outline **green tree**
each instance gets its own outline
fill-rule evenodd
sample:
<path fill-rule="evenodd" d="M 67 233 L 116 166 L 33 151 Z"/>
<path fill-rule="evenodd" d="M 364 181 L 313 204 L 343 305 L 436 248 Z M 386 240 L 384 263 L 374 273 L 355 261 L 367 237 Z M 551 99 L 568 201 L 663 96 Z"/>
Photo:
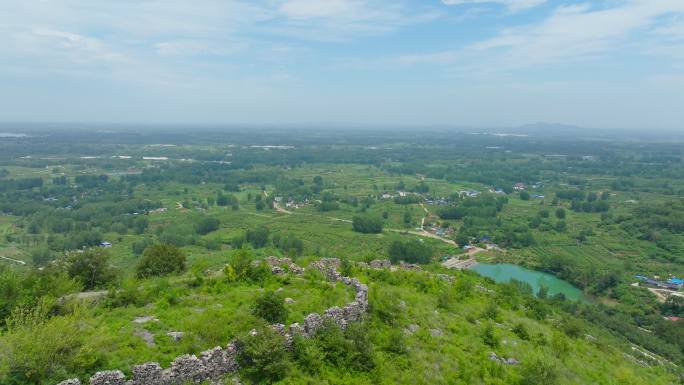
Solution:
<path fill-rule="evenodd" d="M 74 279 L 80 282 L 87 291 L 97 287 L 101 287 L 114 280 L 116 276 L 116 271 L 109 263 L 109 256 L 106 251 L 99 249 L 85 249 L 87 250 L 68 253 L 66 260 L 66 269 L 69 276 Z"/>
<path fill-rule="evenodd" d="M 251 333 L 238 339 L 237 341 L 238 351 L 237 360 L 244 374 L 255 383 L 271 383 L 283 379 L 287 374 L 291 365 L 290 357 L 286 348 L 285 338 L 269 327 L 263 327 L 257 329 L 255 333 Z"/>
<path fill-rule="evenodd" d="M 565 209 L 561 207 L 562 208 L 557 208 L 555 214 L 558 219 L 565 219 L 566 217 L 566 213 Z"/>
<path fill-rule="evenodd" d="M 247 231 L 245 235 L 246 241 L 250 243 L 254 248 L 260 248 L 266 246 L 268 243 L 269 237 L 269 233 L 270 233 L 268 228 L 264 226 L 259 226 L 259 227 Z"/>
<path fill-rule="evenodd" d="M 164 244 L 155 244 L 146 248 L 136 268 L 136 275 L 140 278 L 145 278 L 155 276 L 161 276 L 184 271 L 186 267 L 186 258 L 184 253 L 176 246 Z"/>
<path fill-rule="evenodd" d="M 563 220 L 559 220 L 555 225 L 555 230 L 560 233 L 565 232 L 567 228 L 567 223 Z"/>
<path fill-rule="evenodd" d="M 409 225 L 411 225 L 412 221 L 413 221 L 411 213 L 408 209 L 404 213 L 403 218 L 404 224 Z"/>
<path fill-rule="evenodd" d="M 288 310 L 285 306 L 283 298 L 274 292 L 272 291 L 267 291 L 256 299 L 254 306 L 252 309 L 252 314 L 265 320 L 270 323 L 285 323 L 288 314 Z"/>
<path fill-rule="evenodd" d="M 530 199 L 530 195 L 528 191 L 522 190 L 519 195 L 520 195 L 520 199 L 526 201 Z"/>

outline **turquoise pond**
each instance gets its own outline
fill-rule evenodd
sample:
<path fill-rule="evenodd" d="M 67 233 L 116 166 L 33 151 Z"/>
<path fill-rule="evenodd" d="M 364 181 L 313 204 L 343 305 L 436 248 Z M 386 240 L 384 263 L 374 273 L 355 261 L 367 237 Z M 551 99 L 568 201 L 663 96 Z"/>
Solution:
<path fill-rule="evenodd" d="M 549 297 L 559 293 L 563 293 L 567 299 L 575 301 L 579 300 L 585 302 L 591 301 L 583 292 L 571 284 L 552 275 L 547 273 L 532 270 L 512 264 L 491 264 L 479 263 L 470 268 L 474 271 L 499 283 L 505 283 L 513 279 L 527 283 L 532 287 L 535 294 L 541 286 L 548 287 Z"/>

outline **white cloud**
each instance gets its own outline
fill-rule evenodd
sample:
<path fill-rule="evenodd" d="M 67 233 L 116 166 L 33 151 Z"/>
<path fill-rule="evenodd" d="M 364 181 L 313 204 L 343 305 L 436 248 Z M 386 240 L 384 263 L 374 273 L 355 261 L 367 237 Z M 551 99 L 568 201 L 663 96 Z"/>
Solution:
<path fill-rule="evenodd" d="M 159 55 L 166 56 L 182 56 L 205 55 L 223 56 L 235 54 L 242 51 L 249 45 L 244 42 L 216 41 L 183 39 L 179 40 L 164 41 L 155 44 L 156 51 Z"/>
<path fill-rule="evenodd" d="M 662 18 L 668 16 L 684 16 L 684 0 L 631 0 L 615 4 L 613 7 L 594 7 L 587 3 L 583 4 L 557 7 L 550 15 L 542 21 L 502 30 L 494 37 L 476 42 L 464 47 L 442 52 L 420 53 L 398 59 L 404 63 L 428 63 L 453 65 L 465 68 L 477 68 L 481 71 L 509 70 L 548 65 L 561 62 L 576 62 L 608 57 L 618 52 L 633 54 L 649 54 L 641 43 L 649 33 L 658 33 L 673 37 L 680 32 L 681 26 L 675 23 L 662 27 Z M 662 43 L 655 41 L 648 41 L 648 51 L 658 51 Z M 476 67 L 472 63 L 485 63 Z M 444 0 L 458 2 L 462 0 Z"/>
<path fill-rule="evenodd" d="M 338 0 L 288 0 L 281 4 L 279 9 L 286 17 L 294 19 L 305 19 L 340 16 L 352 13 L 357 13 L 365 8 L 365 4 L 360 1 Z"/>
<path fill-rule="evenodd" d="M 327 41 L 336 41 L 347 40 L 357 36 L 382 34 L 394 31 L 406 26 L 425 22 L 437 18 L 439 13 L 431 9 L 416 9 L 408 8 L 402 1 L 389 3 L 381 0 L 281 0 L 278 9 L 281 16 L 286 20 L 272 30 L 278 33 L 304 40 Z"/>
<path fill-rule="evenodd" d="M 533 8 L 540 5 L 544 4 L 547 0 L 442 0 L 442 3 L 446 5 L 454 5 L 477 4 L 499 4 L 505 6 L 512 11 L 517 11 L 525 9 Z"/>

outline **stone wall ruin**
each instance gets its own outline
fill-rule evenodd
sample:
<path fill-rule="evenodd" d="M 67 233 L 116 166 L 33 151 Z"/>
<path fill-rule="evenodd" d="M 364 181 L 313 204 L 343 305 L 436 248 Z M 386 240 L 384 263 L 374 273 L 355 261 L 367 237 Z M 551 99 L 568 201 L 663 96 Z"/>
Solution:
<path fill-rule="evenodd" d="M 237 358 L 238 350 L 237 346 L 233 340 L 225 347 L 216 347 L 202 352 L 199 356 L 186 354 L 176 358 L 165 370 L 157 363 L 153 362 L 137 365 L 132 368 L 131 378 L 127 379 L 123 372 L 119 370 L 99 371 L 89 378 L 89 385 L 179 385 L 189 383 L 200 383 L 204 381 L 217 381 L 237 372 L 238 368 Z M 368 308 L 368 287 L 357 279 L 343 276 L 337 271 L 341 261 L 333 258 L 326 258 L 311 263 L 309 267 L 320 271 L 331 282 L 341 282 L 354 290 L 356 299 L 341 308 L 336 306 L 325 310 L 322 314 L 312 313 L 306 316 L 302 325 L 295 323 L 288 326 L 280 324 L 270 326 L 284 337 L 289 345 L 296 333 L 310 339 L 326 320 L 331 320 L 341 328 L 345 328 L 348 324 L 361 320 Z M 304 269 L 296 265 L 288 258 L 267 257 L 265 260 L 271 267 L 272 274 L 285 274 L 286 270 L 295 275 L 304 274 Z M 79 379 L 70 379 L 61 382 L 57 385 L 83 385 Z"/>

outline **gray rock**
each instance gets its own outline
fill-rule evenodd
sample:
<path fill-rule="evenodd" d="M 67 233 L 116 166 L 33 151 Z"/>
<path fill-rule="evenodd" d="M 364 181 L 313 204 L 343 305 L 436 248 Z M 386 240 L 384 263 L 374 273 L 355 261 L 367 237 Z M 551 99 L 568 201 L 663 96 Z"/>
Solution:
<path fill-rule="evenodd" d="M 229 353 L 220 347 L 215 347 L 215 348 L 205 351 L 200 354 L 200 360 L 201 360 L 205 370 L 206 376 L 211 379 L 219 379 L 227 373 L 235 371 L 237 368 L 235 361 L 229 354 Z"/>
<path fill-rule="evenodd" d="M 388 260 L 384 259 L 378 259 L 370 262 L 369 261 L 369 266 L 372 268 L 379 269 L 390 268 L 392 263 Z"/>
<path fill-rule="evenodd" d="M 308 336 L 313 336 L 316 332 L 321 326 L 323 322 L 322 318 L 319 314 L 315 313 L 311 313 L 305 317 L 304 326 L 305 334 Z"/>
<path fill-rule="evenodd" d="M 400 261 L 400 268 L 404 270 L 419 271 L 423 270 L 422 269 L 419 265 L 416 264 L 406 263 L 404 261 Z"/>
<path fill-rule="evenodd" d="M 430 332 L 433 337 L 442 336 L 443 334 L 442 330 L 438 329 L 430 329 Z"/>
<path fill-rule="evenodd" d="M 82 385 L 80 380 L 78 379 L 69 379 L 64 381 L 63 381 L 56 385 Z"/>
<path fill-rule="evenodd" d="M 343 309 L 343 316 L 347 324 L 350 322 L 358 321 L 362 318 L 363 310 L 361 306 L 358 302 L 354 301 L 346 305 Z"/>
<path fill-rule="evenodd" d="M 327 319 L 333 320 L 337 325 L 343 328 L 346 327 L 346 321 L 344 315 L 344 311 L 340 308 L 336 306 L 330 308 L 325 311 L 324 318 Z"/>
<path fill-rule="evenodd" d="M 171 364 L 171 365 L 167 372 L 171 384 L 184 384 L 188 382 L 199 382 L 207 379 L 206 370 L 201 360 L 194 355 L 190 355 L 186 354 L 176 358 Z"/>
<path fill-rule="evenodd" d="M 285 329 L 285 325 L 278 323 L 270 325 L 271 328 L 279 334 L 281 335 L 285 335 L 286 334 Z"/>
<path fill-rule="evenodd" d="M 293 336 L 296 335 L 304 335 L 305 333 L 304 327 L 302 326 L 298 323 L 294 323 L 289 326 L 289 334 Z"/>
<path fill-rule="evenodd" d="M 416 333 L 419 329 L 420 328 L 419 325 L 415 324 L 409 324 L 406 329 L 410 334 Z"/>
<path fill-rule="evenodd" d="M 164 378 L 162 369 L 158 363 L 144 363 L 146 364 L 138 365 L 134 366 L 132 373 L 132 378 L 131 385 L 160 385 L 164 383 Z"/>
<path fill-rule="evenodd" d="M 154 335 L 149 331 L 145 329 L 141 329 L 143 330 L 137 330 L 133 333 L 137 336 L 141 338 L 146 342 L 147 346 L 153 347 L 155 344 Z"/>
<path fill-rule="evenodd" d="M 172 331 L 165 334 L 170 337 L 172 340 L 177 342 L 183 338 L 185 334 L 184 332 L 176 331 Z"/>
<path fill-rule="evenodd" d="M 288 297 L 284 299 L 284 302 L 287 304 L 292 304 L 296 302 L 294 299 Z"/>
<path fill-rule="evenodd" d="M 109 371 L 104 371 L 98 372 L 90 378 L 90 385 L 125 385 L 125 377 L 123 373 L 119 370 L 111 370 Z"/>
<path fill-rule="evenodd" d="M 141 316 L 143 317 L 138 317 L 133 320 L 132 322 L 138 324 L 142 324 L 150 322 L 158 322 L 159 320 L 154 316 Z"/>

